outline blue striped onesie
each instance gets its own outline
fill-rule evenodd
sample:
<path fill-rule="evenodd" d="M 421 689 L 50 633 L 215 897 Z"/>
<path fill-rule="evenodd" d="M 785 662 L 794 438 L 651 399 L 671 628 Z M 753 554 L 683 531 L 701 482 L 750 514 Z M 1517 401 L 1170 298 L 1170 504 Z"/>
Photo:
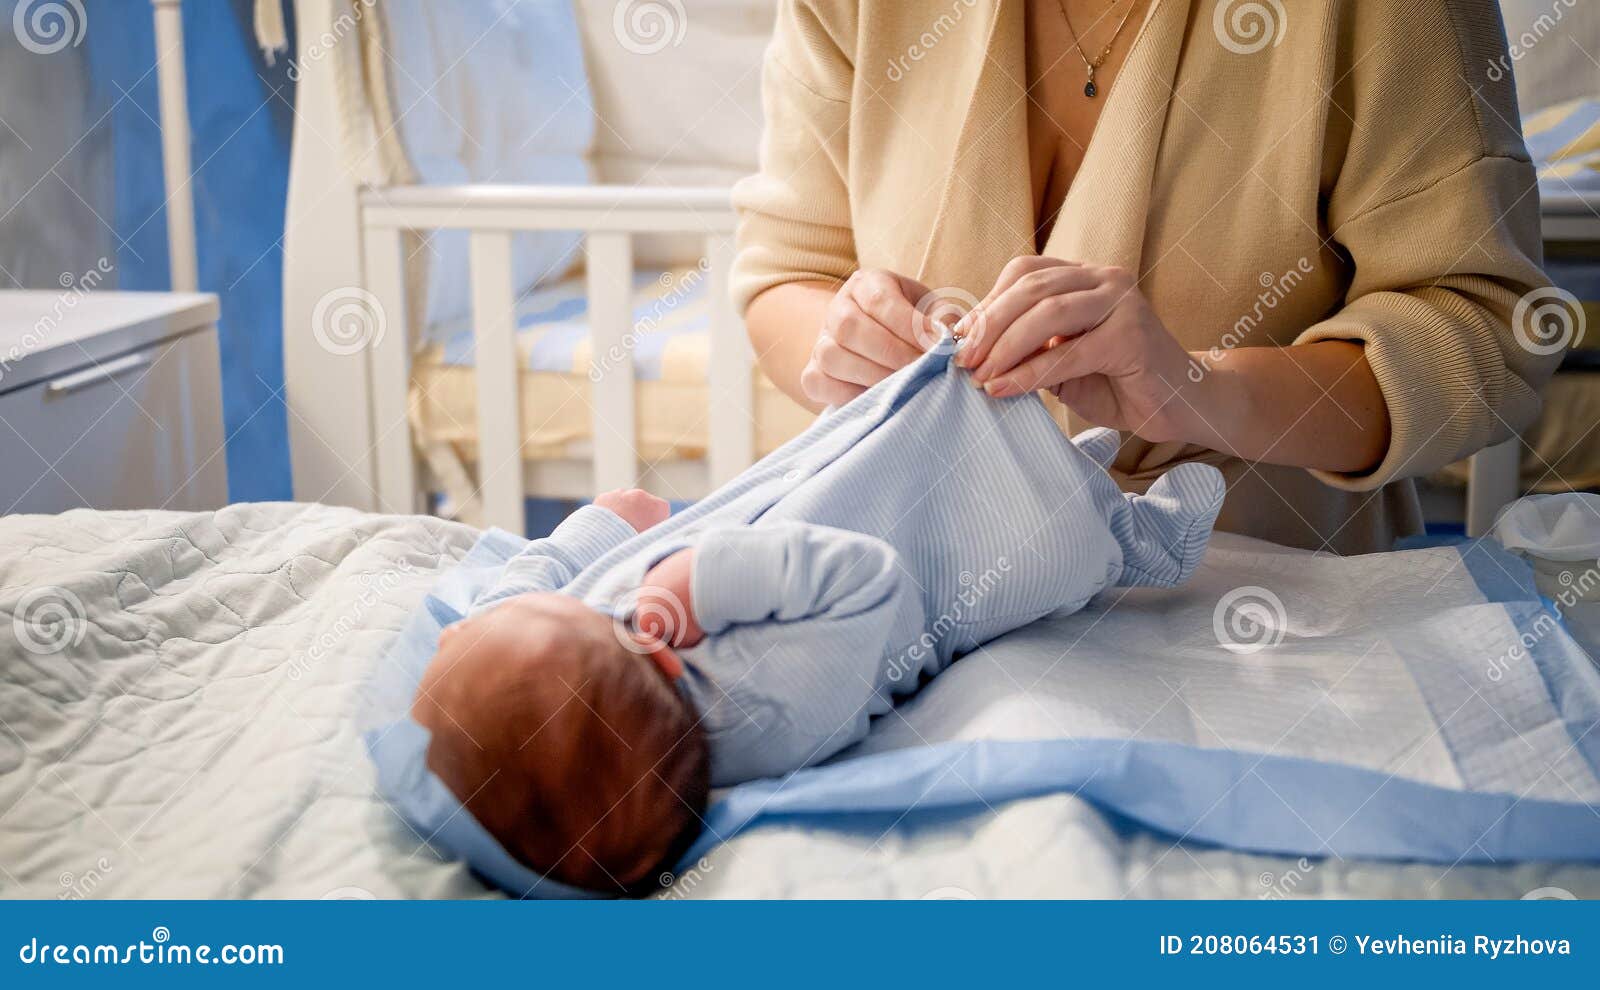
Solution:
<path fill-rule="evenodd" d="M 507 596 L 533 591 L 561 591 L 620 618 L 648 567 L 682 548 L 695 547 L 690 597 L 707 639 L 680 652 L 687 671 L 678 683 L 701 716 L 710 746 L 713 783 L 720 787 L 817 763 L 865 737 L 870 721 L 967 650 L 1058 609 L 1076 610 L 1106 586 L 1172 586 L 1187 579 L 1202 555 L 1225 490 L 1219 472 L 1205 464 L 1180 464 L 1142 495 L 1124 494 L 1105 470 L 1118 445 L 1115 431 L 1095 430 L 1067 439 L 1035 395 L 992 400 L 949 360 L 957 345 L 949 339 L 818 423 L 701 501 L 640 535 L 609 511 L 589 505 L 511 560 L 497 584 L 473 605 L 476 612 Z"/>

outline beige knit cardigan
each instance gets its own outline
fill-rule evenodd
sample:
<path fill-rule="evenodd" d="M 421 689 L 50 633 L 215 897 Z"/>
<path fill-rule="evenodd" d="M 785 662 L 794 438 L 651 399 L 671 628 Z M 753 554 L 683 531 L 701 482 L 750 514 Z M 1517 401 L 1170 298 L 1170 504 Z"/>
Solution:
<path fill-rule="evenodd" d="M 1524 295 L 1544 287 L 1535 178 L 1520 133 L 1512 80 L 1504 71 L 1505 37 L 1494 0 L 1313 0 L 1247 5 L 1231 0 L 1155 0 L 1135 36 L 1044 254 L 1134 270 L 1157 313 L 1187 349 L 1285 345 L 1330 339 L 1362 341 L 1392 417 L 1391 447 L 1370 474 L 1346 475 L 1245 462 L 1196 447 L 1126 437 L 1115 470 L 1124 486 L 1139 491 L 1176 462 L 1200 458 L 1222 467 L 1231 487 L 1220 526 L 1280 543 L 1346 553 L 1382 549 L 1421 523 L 1412 479 L 1508 437 L 1534 419 L 1557 356 L 1520 343 L 1512 322 Z M 1008 259 L 1034 252 L 1024 66 L 1024 0 L 938 0 L 926 3 L 783 0 L 764 71 L 765 132 L 759 173 L 737 186 L 742 227 L 733 289 L 740 308 L 769 287 L 796 280 L 843 279 L 862 266 L 889 268 L 933 286 L 983 296 Z"/>

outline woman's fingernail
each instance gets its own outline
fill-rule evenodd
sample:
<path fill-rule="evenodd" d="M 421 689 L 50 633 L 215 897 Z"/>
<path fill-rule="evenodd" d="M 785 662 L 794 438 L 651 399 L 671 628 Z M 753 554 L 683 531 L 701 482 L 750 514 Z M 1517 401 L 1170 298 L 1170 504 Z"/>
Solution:
<path fill-rule="evenodd" d="M 985 391 L 992 397 L 998 398 L 1011 396 L 1014 385 L 1010 380 L 1001 379 L 988 382 L 984 386 Z"/>

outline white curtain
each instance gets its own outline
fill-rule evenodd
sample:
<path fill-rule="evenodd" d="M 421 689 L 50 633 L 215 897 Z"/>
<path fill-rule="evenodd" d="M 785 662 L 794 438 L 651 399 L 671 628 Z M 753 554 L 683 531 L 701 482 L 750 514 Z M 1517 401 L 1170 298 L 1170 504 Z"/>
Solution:
<path fill-rule="evenodd" d="M 1500 0 L 1511 50 L 1522 116 L 1562 102 L 1584 97 L 1600 98 L 1600 3 L 1595 0 Z"/>
<path fill-rule="evenodd" d="M 12 27 L 19 0 L 0 0 L 0 161 L 0 289 L 62 289 L 63 279 L 75 279 L 103 259 L 116 262 L 113 207 L 112 133 L 106 107 L 94 105 L 85 46 L 65 44 L 57 50 L 51 38 L 30 38 L 30 47 Z M 115 287 L 114 272 L 100 286 Z"/>

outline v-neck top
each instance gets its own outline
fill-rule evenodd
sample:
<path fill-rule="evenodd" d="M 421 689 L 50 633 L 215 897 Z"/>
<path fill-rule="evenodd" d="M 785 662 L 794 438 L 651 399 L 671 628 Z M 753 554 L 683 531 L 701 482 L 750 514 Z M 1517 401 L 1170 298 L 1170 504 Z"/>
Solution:
<path fill-rule="evenodd" d="M 1125 436 L 1113 473 L 1128 490 L 1142 491 L 1177 463 L 1217 464 L 1230 482 L 1220 527 L 1286 545 L 1344 553 L 1388 549 L 1396 537 L 1421 530 L 1422 515 L 1411 478 L 1429 474 L 1531 424 L 1563 348 L 1544 342 L 1542 255 L 1536 177 L 1522 139 L 1511 74 L 1481 72 L 1507 56 L 1503 29 L 1494 0 L 1445 0 L 1424 4 L 1305 0 L 1279 5 L 1187 0 L 1150 0 L 1117 42 L 1121 62 L 1042 254 L 1127 269 L 1203 379 L 1236 347 L 1288 346 L 1325 340 L 1358 341 L 1383 394 L 1391 425 L 1390 445 L 1375 469 L 1341 473 L 1249 462 L 1195 445 Z M 740 244 L 731 284 L 738 307 L 775 284 L 845 278 L 861 268 L 882 268 L 981 299 L 1012 257 L 1041 253 L 1030 155 L 1026 0 L 961 0 L 937 6 L 834 0 L 783 3 L 763 71 L 765 125 L 760 172 L 735 187 Z M 1065 429 L 1086 426 L 1058 404 L 1052 410 Z"/>

